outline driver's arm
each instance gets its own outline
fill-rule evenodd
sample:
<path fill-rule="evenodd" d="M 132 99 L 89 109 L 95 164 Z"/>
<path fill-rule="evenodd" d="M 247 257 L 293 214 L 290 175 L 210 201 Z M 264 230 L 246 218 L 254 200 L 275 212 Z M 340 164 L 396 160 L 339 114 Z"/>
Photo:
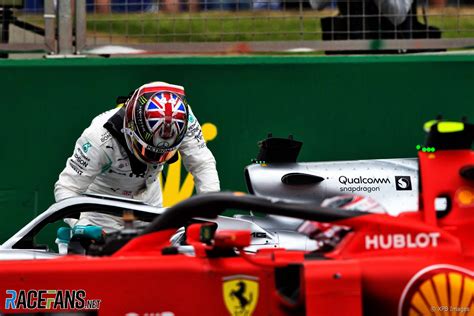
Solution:
<path fill-rule="evenodd" d="M 94 180 L 102 171 L 111 162 L 106 153 L 96 144 L 91 141 L 83 134 L 77 141 L 72 156 L 67 159 L 66 166 L 59 176 L 59 180 L 55 184 L 54 190 L 55 200 L 58 201 L 71 197 L 77 196 L 85 192 Z"/>
<path fill-rule="evenodd" d="M 189 108 L 189 117 L 187 133 L 183 140 L 182 144 L 179 149 L 179 151 L 183 159 L 183 163 L 186 169 L 193 175 L 196 187 L 196 191 L 198 194 L 202 193 L 215 192 L 220 191 L 220 184 L 216 166 L 216 162 L 214 157 L 210 150 L 207 147 L 203 137 L 201 127 L 197 119 L 192 112 L 191 108 Z"/>

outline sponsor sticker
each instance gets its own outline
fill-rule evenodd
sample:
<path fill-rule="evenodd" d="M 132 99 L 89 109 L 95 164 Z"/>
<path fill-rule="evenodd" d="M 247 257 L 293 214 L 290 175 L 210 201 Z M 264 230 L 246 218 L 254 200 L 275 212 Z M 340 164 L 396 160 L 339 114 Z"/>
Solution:
<path fill-rule="evenodd" d="M 339 183 L 344 185 L 339 187 L 340 192 L 352 192 L 350 193 L 359 192 L 365 192 L 369 193 L 381 190 L 380 185 L 389 184 L 391 183 L 389 177 L 365 177 L 361 176 L 357 177 L 348 177 L 343 175 L 338 178 Z"/>
<path fill-rule="evenodd" d="M 76 152 L 75 154 L 74 152 L 74 158 L 76 163 L 85 168 L 87 168 L 88 164 L 88 161 L 90 161 L 90 159 L 88 160 L 85 159 L 80 155 Z"/>
<path fill-rule="evenodd" d="M 225 305 L 230 315 L 235 316 L 251 316 L 253 313 L 257 305 L 259 293 L 259 283 L 257 277 L 242 275 L 234 275 L 223 278 L 223 296 Z"/>
<path fill-rule="evenodd" d="M 202 131 L 199 129 L 197 133 L 195 133 L 194 138 L 195 138 L 197 142 L 199 142 L 203 141 L 203 138 Z"/>
<path fill-rule="evenodd" d="M 103 144 L 104 143 L 113 137 L 112 136 L 110 133 L 111 132 L 105 132 L 105 133 L 101 135 L 100 140 Z"/>
<path fill-rule="evenodd" d="M 190 124 L 191 122 L 191 124 L 195 122 L 195 118 L 192 112 L 190 111 L 189 110 L 188 120 Z"/>
<path fill-rule="evenodd" d="M 167 141 L 163 141 L 159 143 L 158 142 L 157 147 L 162 147 L 166 148 L 170 147 L 170 145 Z"/>
<path fill-rule="evenodd" d="M 92 145 L 88 142 L 84 144 L 83 144 L 82 148 L 85 154 L 86 153 L 87 153 L 91 146 L 92 148 Z"/>
<path fill-rule="evenodd" d="M 153 138 L 153 134 L 149 132 L 146 132 L 144 135 L 144 140 L 148 142 L 149 141 Z"/>
<path fill-rule="evenodd" d="M 80 155 L 80 157 L 88 162 L 90 161 L 90 158 L 85 155 L 83 151 L 79 148 L 77 148 L 75 154 Z"/>
<path fill-rule="evenodd" d="M 190 127 L 189 125 L 187 131 L 186 136 L 190 137 L 194 137 L 201 132 L 200 125 L 196 124 L 192 124 Z"/>
<path fill-rule="evenodd" d="M 399 191 L 412 190 L 412 187 L 411 180 L 410 176 L 395 176 L 395 180 L 396 190 Z"/>
<path fill-rule="evenodd" d="M 78 163 L 72 160 L 69 161 L 69 165 L 78 175 L 82 175 L 83 173 L 82 167 L 81 166 L 77 164 Z"/>
<path fill-rule="evenodd" d="M 386 178 L 372 177 L 361 177 L 363 176 L 355 177 L 351 177 L 341 176 L 340 175 L 339 180 L 340 183 L 345 185 L 350 184 L 390 184 L 390 182 L 389 178 L 385 177 Z"/>
<path fill-rule="evenodd" d="M 376 250 L 381 249 L 385 250 L 392 249 L 413 248 L 417 248 L 438 247 L 438 241 L 440 236 L 440 232 L 427 232 L 429 233 L 407 234 L 383 234 L 365 235 L 365 250 Z"/>
<path fill-rule="evenodd" d="M 398 316 L 420 315 L 471 315 L 473 306 L 474 294 L 474 276 L 473 271 L 452 265 L 441 264 L 429 266 L 421 270 L 413 276 L 406 286 L 402 293 L 399 303 Z"/>

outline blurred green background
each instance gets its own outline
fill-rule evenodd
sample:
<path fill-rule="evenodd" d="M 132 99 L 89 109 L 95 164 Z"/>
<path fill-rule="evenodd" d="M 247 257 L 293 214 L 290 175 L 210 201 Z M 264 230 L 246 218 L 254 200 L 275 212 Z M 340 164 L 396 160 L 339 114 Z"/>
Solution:
<path fill-rule="evenodd" d="M 474 108 L 472 90 L 474 79 L 474 56 L 465 55 L 431 56 L 275 57 L 270 56 L 98 59 L 0 60 L 0 85 L 2 89 L 2 142 L 0 160 L 2 179 L 0 183 L 0 240 L 4 240 L 53 203 L 53 186 L 72 151 L 75 141 L 96 115 L 115 106 L 115 98 L 149 81 L 166 81 L 184 86 L 194 112 L 202 124 L 208 122 L 218 126 L 218 135 L 208 145 L 216 157 L 223 190 L 245 190 L 243 169 L 257 153 L 257 141 L 266 137 L 267 133 L 283 137 L 292 134 L 304 143 L 299 161 L 336 160 L 416 156 L 415 145 L 423 142 L 422 123 L 440 114 L 451 119 L 459 119 L 464 115 L 474 119 Z"/>

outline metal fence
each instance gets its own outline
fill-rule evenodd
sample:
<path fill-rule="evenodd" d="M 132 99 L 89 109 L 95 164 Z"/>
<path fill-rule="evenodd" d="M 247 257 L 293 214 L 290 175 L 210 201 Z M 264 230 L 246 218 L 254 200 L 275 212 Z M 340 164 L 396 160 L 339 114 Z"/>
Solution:
<path fill-rule="evenodd" d="M 51 55 L 92 54 L 193 53 L 295 52 L 325 51 L 331 53 L 375 50 L 379 52 L 414 52 L 456 48 L 469 48 L 474 46 L 474 0 L 86 0 L 24 0 L 20 6 L 9 6 L 4 3 L 18 0 L 0 0 L 3 5 L 3 33 L 1 48 L 4 52 L 41 50 Z"/>

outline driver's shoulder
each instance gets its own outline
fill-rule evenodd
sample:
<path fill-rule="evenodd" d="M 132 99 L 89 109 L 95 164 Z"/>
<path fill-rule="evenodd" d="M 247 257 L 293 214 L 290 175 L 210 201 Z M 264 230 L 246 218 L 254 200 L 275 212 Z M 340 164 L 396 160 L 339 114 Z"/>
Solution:
<path fill-rule="evenodd" d="M 115 141 L 112 135 L 103 125 L 116 113 L 118 109 L 112 109 L 101 114 L 94 118 L 90 126 L 83 131 L 82 137 L 87 138 L 90 143 L 95 146 L 104 148 L 111 145 Z"/>

